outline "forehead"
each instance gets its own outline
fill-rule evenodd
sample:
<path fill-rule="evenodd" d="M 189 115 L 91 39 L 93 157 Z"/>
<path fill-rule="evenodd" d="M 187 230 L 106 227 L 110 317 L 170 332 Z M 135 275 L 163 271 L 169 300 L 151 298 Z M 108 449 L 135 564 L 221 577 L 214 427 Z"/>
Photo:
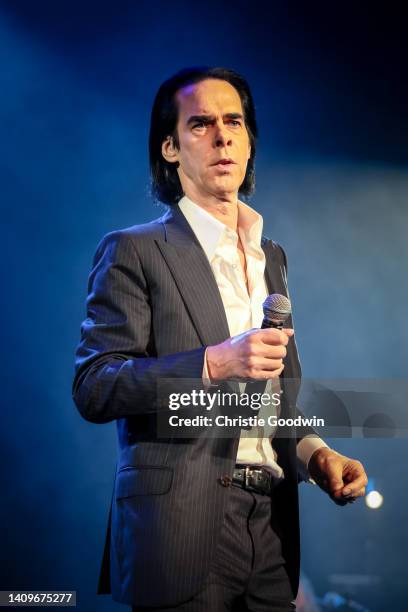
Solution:
<path fill-rule="evenodd" d="M 176 97 L 178 105 L 180 118 L 185 115 L 198 114 L 210 114 L 236 112 L 243 113 L 241 100 L 238 91 L 229 82 L 217 79 L 207 79 L 198 83 L 189 85 L 182 88 L 177 92 Z"/>

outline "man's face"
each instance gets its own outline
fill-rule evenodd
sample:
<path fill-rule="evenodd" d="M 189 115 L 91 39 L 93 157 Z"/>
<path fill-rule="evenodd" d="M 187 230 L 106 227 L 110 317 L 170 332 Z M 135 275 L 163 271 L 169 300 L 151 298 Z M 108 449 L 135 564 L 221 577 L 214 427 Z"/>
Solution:
<path fill-rule="evenodd" d="M 228 82 L 215 79 L 208 79 L 181 89 L 176 95 L 179 112 L 177 130 L 179 141 L 179 148 L 174 151 L 173 161 L 179 161 L 178 173 L 184 192 L 191 197 L 209 198 L 209 196 L 224 197 L 229 200 L 237 196 L 239 188 L 244 180 L 248 161 L 251 151 L 248 132 L 245 125 L 241 100 L 237 90 Z M 167 143 L 163 144 L 164 157 Z"/>

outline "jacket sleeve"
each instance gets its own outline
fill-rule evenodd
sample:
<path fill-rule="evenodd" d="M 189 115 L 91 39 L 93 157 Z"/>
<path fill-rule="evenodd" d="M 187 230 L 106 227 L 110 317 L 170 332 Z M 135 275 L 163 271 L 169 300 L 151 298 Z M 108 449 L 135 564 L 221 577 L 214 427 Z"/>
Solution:
<path fill-rule="evenodd" d="M 159 379 L 201 379 L 204 360 L 205 347 L 160 357 L 156 356 L 153 338 L 149 289 L 134 242 L 129 234 L 119 231 L 107 235 L 97 248 L 88 284 L 87 317 L 81 327 L 81 340 L 76 354 L 75 373 L 73 384 L 73 399 L 80 413 L 86 420 L 96 423 L 105 423 L 119 418 L 155 412 L 162 409 L 157 399 L 157 383 Z"/>

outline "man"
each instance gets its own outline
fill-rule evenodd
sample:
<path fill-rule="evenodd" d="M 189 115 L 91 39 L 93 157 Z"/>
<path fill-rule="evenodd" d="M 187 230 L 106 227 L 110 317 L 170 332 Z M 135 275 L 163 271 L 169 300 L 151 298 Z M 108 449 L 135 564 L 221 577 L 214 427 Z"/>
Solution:
<path fill-rule="evenodd" d="M 254 163 L 257 131 L 253 101 L 246 81 L 232 70 L 195 68 L 182 71 L 161 85 L 152 110 L 150 137 L 150 158 L 154 194 L 170 208 L 161 219 L 107 235 L 97 249 L 89 282 L 88 315 L 82 327 L 73 392 L 79 411 L 89 422 L 102 423 L 117 420 L 119 456 L 99 590 L 136 610 L 222 611 L 227 610 L 293 610 L 299 577 L 298 464 L 306 480 L 309 475 L 338 503 L 342 505 L 363 495 L 367 479 L 362 465 L 331 450 L 310 429 L 297 437 L 280 436 L 277 430 L 250 437 L 238 428 L 234 437 L 159 438 L 156 433 L 156 416 L 169 410 L 158 401 L 157 386 L 161 380 L 193 379 L 217 385 L 229 380 L 271 381 L 282 388 L 281 417 L 294 416 L 297 387 L 287 381 L 301 377 L 291 318 L 286 329 L 261 329 L 262 303 L 268 293 L 287 294 L 285 254 L 279 245 L 262 237 L 262 217 L 238 199 L 238 193 L 249 196 L 254 186 Z"/>

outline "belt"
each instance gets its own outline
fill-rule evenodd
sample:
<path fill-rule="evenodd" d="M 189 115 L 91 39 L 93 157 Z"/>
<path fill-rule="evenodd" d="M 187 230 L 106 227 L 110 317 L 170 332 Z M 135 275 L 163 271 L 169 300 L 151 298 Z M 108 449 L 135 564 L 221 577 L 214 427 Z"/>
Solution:
<path fill-rule="evenodd" d="M 247 490 L 256 492 L 265 495 L 271 495 L 273 489 L 278 482 L 269 471 L 261 467 L 259 468 L 255 468 L 251 466 L 240 465 L 235 468 L 233 473 L 232 484 L 239 486 Z"/>

